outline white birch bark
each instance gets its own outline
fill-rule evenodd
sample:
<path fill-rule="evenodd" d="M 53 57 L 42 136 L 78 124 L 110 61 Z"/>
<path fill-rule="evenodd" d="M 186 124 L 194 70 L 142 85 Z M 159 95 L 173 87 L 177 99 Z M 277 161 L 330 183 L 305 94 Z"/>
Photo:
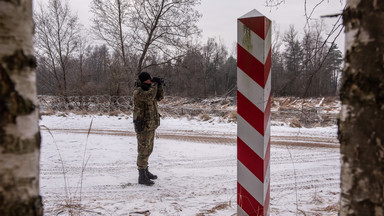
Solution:
<path fill-rule="evenodd" d="M 346 34 L 346 52 L 342 88 L 340 92 L 340 96 L 342 103 L 342 109 L 339 122 L 339 138 L 341 145 L 342 162 L 341 173 L 341 185 L 340 216 L 353 215 L 361 215 L 384 216 L 384 210 L 384 87 L 384 1 L 348 0 L 343 15 Z"/>
<path fill-rule="evenodd" d="M 32 1 L 28 0 L 0 0 L 0 215 L 42 215 L 42 211 L 41 198 L 39 194 L 39 165 L 40 143 L 40 134 L 38 124 L 38 114 L 36 94 L 35 75 L 34 71 L 36 64 L 33 51 L 33 39 Z"/>

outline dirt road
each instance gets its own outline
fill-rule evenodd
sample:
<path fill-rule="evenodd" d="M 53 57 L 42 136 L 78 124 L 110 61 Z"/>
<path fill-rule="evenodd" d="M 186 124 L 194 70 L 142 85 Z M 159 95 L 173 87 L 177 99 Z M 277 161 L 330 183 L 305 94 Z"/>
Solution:
<path fill-rule="evenodd" d="M 186 141 L 191 142 L 205 143 L 216 144 L 214 143 L 221 144 L 236 145 L 236 134 L 217 134 L 199 133 L 192 131 L 185 130 L 167 131 L 162 131 L 157 133 L 157 138 Z M 338 140 L 334 137 L 309 137 L 304 134 L 297 134 L 290 136 L 272 135 L 271 140 L 272 145 L 293 146 L 298 146 L 318 148 L 324 147 L 325 148 L 339 148 Z M 105 130 L 91 129 L 90 134 L 106 135 L 113 136 L 136 136 L 135 131 L 109 130 Z M 88 134 L 88 129 L 50 129 L 51 131 L 58 132 L 70 133 L 75 134 Z M 47 130 L 46 128 L 42 128 L 43 130 Z"/>

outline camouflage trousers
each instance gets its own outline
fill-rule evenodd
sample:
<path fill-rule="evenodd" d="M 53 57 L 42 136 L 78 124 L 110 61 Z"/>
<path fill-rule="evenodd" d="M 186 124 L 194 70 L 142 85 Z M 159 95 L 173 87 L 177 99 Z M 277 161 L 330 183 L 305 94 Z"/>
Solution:
<path fill-rule="evenodd" d="M 153 151 L 154 141 L 155 130 L 151 130 L 147 131 L 143 131 L 139 133 L 137 133 L 138 149 L 137 164 L 138 169 L 145 169 L 148 167 L 148 163 L 149 157 Z"/>

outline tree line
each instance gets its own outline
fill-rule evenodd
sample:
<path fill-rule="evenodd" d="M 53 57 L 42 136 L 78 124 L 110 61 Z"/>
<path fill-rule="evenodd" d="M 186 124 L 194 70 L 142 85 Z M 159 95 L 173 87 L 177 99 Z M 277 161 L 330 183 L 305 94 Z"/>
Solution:
<path fill-rule="evenodd" d="M 92 26 L 86 30 L 81 24 L 76 14 L 74 14 L 66 1 L 50 0 L 46 5 L 40 4 L 33 14 L 36 25 L 35 44 L 37 59 L 37 78 L 38 94 L 67 96 L 72 95 L 110 95 L 115 96 L 130 95 L 135 85 L 137 74 L 146 70 L 154 76 L 165 78 L 167 95 L 190 97 L 235 96 L 236 90 L 237 63 L 235 51 L 231 51 L 220 39 L 210 38 L 205 42 L 198 41 L 198 37 L 201 31 L 197 26 L 197 22 L 202 15 L 194 8 L 201 0 L 158 1 L 92 0 L 90 6 Z M 336 45 L 325 43 L 324 25 L 317 24 L 304 33 L 301 39 L 293 26 L 282 36 L 275 30 L 272 51 L 272 95 L 277 96 L 325 96 L 337 94 L 342 62 L 342 56 Z"/>
<path fill-rule="evenodd" d="M 306 29 L 302 38 L 300 40 L 298 32 L 292 24 L 280 39 L 278 33 L 275 37 L 272 49 L 272 91 L 274 95 L 283 96 L 334 96 L 338 94 L 339 86 L 341 75 L 343 59 L 342 54 L 335 43 L 328 42 L 328 36 L 325 32 L 325 28 L 323 23 L 316 22 L 310 28 Z"/>

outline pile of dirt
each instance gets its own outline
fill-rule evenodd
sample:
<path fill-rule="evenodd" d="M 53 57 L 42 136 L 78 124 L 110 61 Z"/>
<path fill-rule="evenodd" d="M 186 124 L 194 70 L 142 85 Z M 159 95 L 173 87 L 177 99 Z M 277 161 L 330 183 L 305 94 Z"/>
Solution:
<path fill-rule="evenodd" d="M 236 99 L 232 97 L 222 98 L 212 98 L 208 99 L 192 98 L 170 97 L 166 97 L 159 103 L 160 111 L 163 113 L 174 116 L 183 116 L 188 115 L 192 117 L 204 115 L 208 115 L 228 118 L 232 116 L 234 111 L 235 113 L 237 108 L 236 103 Z"/>
<path fill-rule="evenodd" d="M 340 109 L 340 102 L 337 97 L 330 97 L 308 98 L 305 99 L 292 97 L 271 97 L 271 117 L 275 124 L 279 124 L 283 122 L 294 127 L 305 127 L 328 126 L 335 125 L 337 120 Z M 206 121 L 216 117 L 228 122 L 236 122 L 237 118 L 237 101 L 235 97 L 218 97 L 206 99 L 198 98 L 190 98 L 174 97 L 166 96 L 159 104 L 160 111 L 163 116 L 182 117 L 186 116 Z M 93 113 L 116 115 L 120 113 L 131 114 L 133 106 L 132 97 L 126 96 L 122 97 L 98 96 L 68 97 L 66 98 L 55 96 L 39 96 L 40 108 L 42 114 L 54 114 L 58 112 L 81 112 L 82 114 Z"/>
<path fill-rule="evenodd" d="M 339 99 L 336 97 L 307 98 L 306 99 L 289 97 L 288 97 L 274 97 L 271 102 L 272 120 L 279 122 L 284 122 L 294 127 L 311 127 L 328 126 L 336 125 L 341 105 Z"/>
<path fill-rule="evenodd" d="M 271 104 L 272 120 L 275 122 L 286 123 L 292 127 L 308 127 L 329 126 L 336 125 L 338 114 L 340 110 L 340 102 L 337 97 L 330 97 L 308 98 L 304 99 L 291 97 L 271 97 Z M 167 115 L 178 117 L 187 115 L 193 117 L 204 115 L 204 116 L 209 115 L 213 117 L 218 117 L 226 119 L 229 121 L 236 121 L 236 115 L 237 109 L 235 97 L 205 99 L 172 97 L 166 97 L 159 105 L 161 112 Z"/>

